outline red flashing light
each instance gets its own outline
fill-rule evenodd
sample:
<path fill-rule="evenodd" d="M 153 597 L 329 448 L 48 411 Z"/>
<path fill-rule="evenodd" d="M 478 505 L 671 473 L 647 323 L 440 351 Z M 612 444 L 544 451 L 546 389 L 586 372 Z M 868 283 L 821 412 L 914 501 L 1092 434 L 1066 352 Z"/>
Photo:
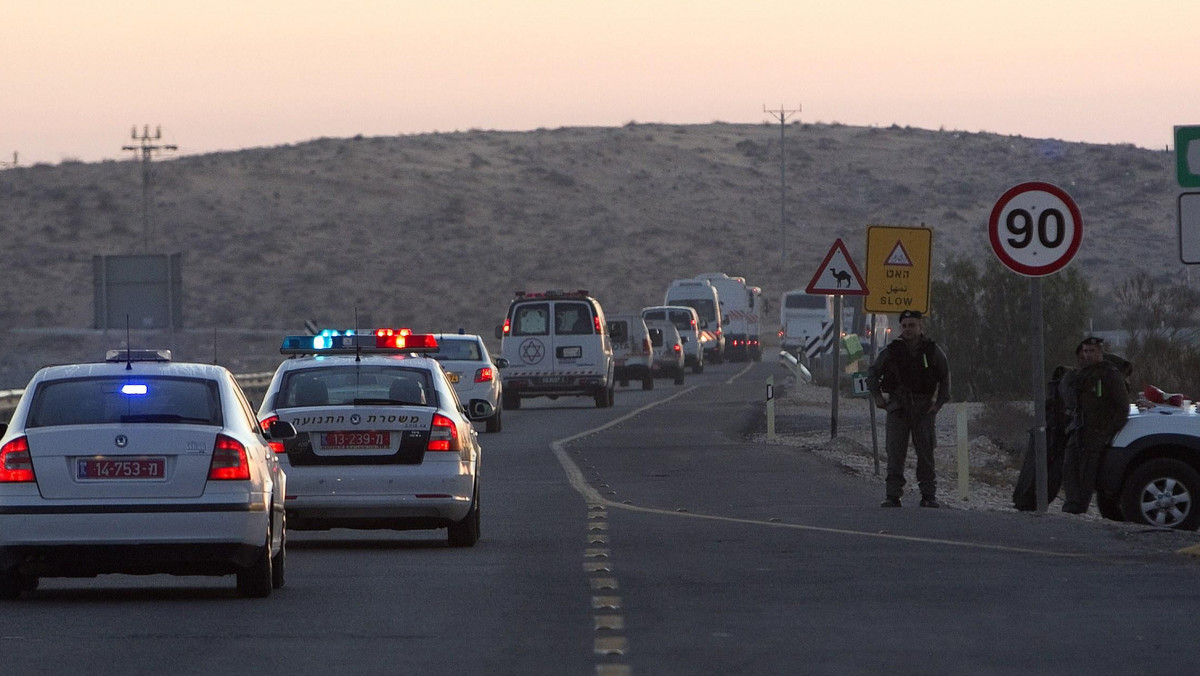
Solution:
<path fill-rule="evenodd" d="M 26 437 L 22 436 L 9 441 L 0 450 L 0 483 L 35 482 L 31 458 Z"/>
<path fill-rule="evenodd" d="M 503 335 L 506 336 L 510 335 L 511 329 L 511 319 L 506 318 L 503 325 L 502 330 Z"/>
<path fill-rule="evenodd" d="M 594 324 L 595 334 L 599 335 L 603 335 L 603 327 L 599 317 L 594 315 Z"/>
<path fill-rule="evenodd" d="M 408 349 L 437 349 L 437 341 L 432 334 L 413 334 L 410 329 L 404 328 L 400 329 L 376 329 L 375 334 L 375 348 Z"/>
<path fill-rule="evenodd" d="M 490 367 L 480 367 L 476 372 L 474 382 L 479 383 L 490 382 L 494 380 L 494 370 Z"/>
<path fill-rule="evenodd" d="M 461 450 L 457 427 L 452 420 L 440 414 L 434 414 L 432 424 L 429 441 L 427 447 L 427 452 L 450 451 L 456 452 Z"/>
<path fill-rule="evenodd" d="M 214 447 L 208 480 L 250 480 L 249 466 L 245 447 L 238 441 L 225 435 L 218 434 Z"/>

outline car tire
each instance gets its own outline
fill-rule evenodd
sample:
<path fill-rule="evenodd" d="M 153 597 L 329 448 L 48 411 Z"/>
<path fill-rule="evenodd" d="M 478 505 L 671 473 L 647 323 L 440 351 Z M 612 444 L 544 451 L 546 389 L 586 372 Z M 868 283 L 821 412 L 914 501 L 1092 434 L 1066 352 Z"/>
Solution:
<path fill-rule="evenodd" d="M 18 598 L 22 590 L 22 576 L 12 570 L 0 571 L 0 600 L 12 600 Z"/>
<path fill-rule="evenodd" d="M 654 379 L 652 375 L 648 374 L 642 379 L 642 390 L 653 390 L 654 386 Z"/>
<path fill-rule="evenodd" d="M 447 530 L 447 542 L 450 547 L 470 547 L 475 545 L 480 536 L 480 518 L 479 493 L 477 485 L 473 493 L 471 508 L 461 521 L 450 524 Z"/>
<path fill-rule="evenodd" d="M 674 382 L 675 385 L 683 385 L 685 380 L 685 368 L 681 366 L 675 371 Z"/>
<path fill-rule="evenodd" d="M 272 572 L 271 579 L 271 585 L 273 589 L 280 589 L 285 586 L 286 564 L 286 514 L 283 523 L 281 545 L 279 552 L 272 559 L 271 568 Z"/>
<path fill-rule="evenodd" d="M 1124 517 L 1122 513 L 1119 498 L 1109 497 L 1100 493 L 1096 493 L 1096 502 L 1099 512 L 1103 518 L 1114 521 L 1125 521 Z"/>
<path fill-rule="evenodd" d="M 520 408 L 521 403 L 521 399 L 519 395 L 506 392 L 502 396 L 502 408 L 516 410 Z"/>
<path fill-rule="evenodd" d="M 704 366 L 703 361 L 698 361 L 693 365 L 692 370 L 693 374 L 700 374 L 704 372 Z"/>
<path fill-rule="evenodd" d="M 273 579 L 273 563 L 270 551 L 270 543 L 271 535 L 268 531 L 266 542 L 255 558 L 254 562 L 248 567 L 238 571 L 236 575 L 237 580 L 236 585 L 238 594 L 243 597 L 254 598 L 267 598 L 271 594 Z"/>
<path fill-rule="evenodd" d="M 485 433 L 496 433 L 502 431 L 502 413 L 503 407 L 497 409 L 493 415 L 486 419 L 485 424 Z"/>
<path fill-rule="evenodd" d="M 1126 521 L 1181 530 L 1196 530 L 1200 523 L 1200 475 L 1189 464 L 1170 458 L 1158 458 L 1147 462 L 1138 467 L 1124 484 L 1121 496 L 1121 511 Z"/>

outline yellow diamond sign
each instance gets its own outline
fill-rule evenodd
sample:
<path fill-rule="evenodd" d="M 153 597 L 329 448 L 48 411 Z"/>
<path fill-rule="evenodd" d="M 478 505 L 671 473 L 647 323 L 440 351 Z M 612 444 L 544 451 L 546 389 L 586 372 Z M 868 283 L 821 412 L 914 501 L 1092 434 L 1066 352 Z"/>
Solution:
<path fill-rule="evenodd" d="M 864 298 L 864 308 L 867 312 L 884 313 L 898 313 L 909 309 L 927 313 L 929 309 L 930 267 L 932 236 L 932 229 L 916 227 L 868 226 L 866 275 L 869 292 Z"/>

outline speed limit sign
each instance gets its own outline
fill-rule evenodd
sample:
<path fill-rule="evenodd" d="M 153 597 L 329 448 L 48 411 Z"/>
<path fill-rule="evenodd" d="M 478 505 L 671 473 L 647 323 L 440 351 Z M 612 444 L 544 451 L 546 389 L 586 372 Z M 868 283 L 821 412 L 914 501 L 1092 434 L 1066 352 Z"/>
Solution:
<path fill-rule="evenodd" d="M 993 250 L 1002 263 L 1014 272 L 1031 277 L 1045 276 L 1060 270 L 1074 257 L 1082 241 L 1082 217 L 1073 199 L 1059 187 L 1045 182 L 1026 182 L 1013 187 L 1004 193 L 994 206 L 989 221 L 989 237 Z"/>

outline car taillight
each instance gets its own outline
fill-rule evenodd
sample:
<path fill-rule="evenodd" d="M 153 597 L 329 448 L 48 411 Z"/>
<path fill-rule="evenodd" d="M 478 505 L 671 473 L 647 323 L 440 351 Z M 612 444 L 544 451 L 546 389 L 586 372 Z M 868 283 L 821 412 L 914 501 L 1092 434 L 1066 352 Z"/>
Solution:
<path fill-rule="evenodd" d="M 452 420 L 440 414 L 434 414 L 432 422 L 432 426 L 426 451 L 451 451 L 456 452 L 461 450 L 457 427 Z"/>
<path fill-rule="evenodd" d="M 245 447 L 235 439 L 220 434 L 216 436 L 208 480 L 246 480 L 250 479 L 249 465 Z"/>
<path fill-rule="evenodd" d="M 602 325 L 599 317 L 594 315 L 594 327 L 595 331 L 594 331 L 596 335 L 603 335 L 603 330 Z"/>
<path fill-rule="evenodd" d="M 503 335 L 506 336 L 510 335 L 511 325 L 511 319 L 506 318 L 503 325 L 502 332 Z"/>
<path fill-rule="evenodd" d="M 26 437 L 22 436 L 14 439 L 5 444 L 0 450 L 0 483 L 32 482 L 35 480 L 30 453 Z"/>
<path fill-rule="evenodd" d="M 494 378 L 494 372 L 492 368 L 488 367 L 482 367 L 477 369 L 474 382 L 477 383 L 491 382 Z"/>
<path fill-rule="evenodd" d="M 279 420 L 278 415 L 272 415 L 260 422 L 261 428 L 264 434 L 268 434 L 272 423 Z M 287 452 L 282 441 L 275 441 L 269 440 L 268 443 L 272 451 L 277 454 L 283 454 Z"/>
<path fill-rule="evenodd" d="M 676 343 L 672 347 L 675 352 L 681 352 L 682 348 L 680 344 Z"/>

